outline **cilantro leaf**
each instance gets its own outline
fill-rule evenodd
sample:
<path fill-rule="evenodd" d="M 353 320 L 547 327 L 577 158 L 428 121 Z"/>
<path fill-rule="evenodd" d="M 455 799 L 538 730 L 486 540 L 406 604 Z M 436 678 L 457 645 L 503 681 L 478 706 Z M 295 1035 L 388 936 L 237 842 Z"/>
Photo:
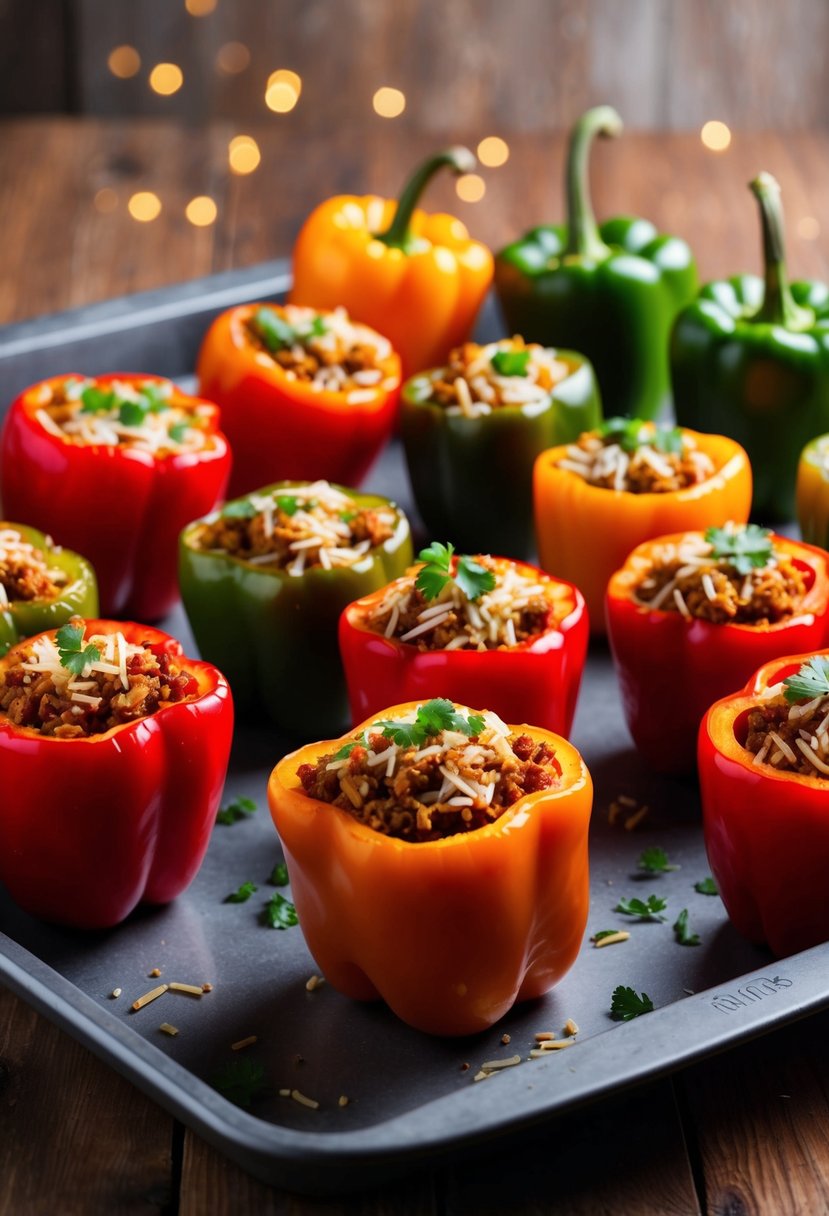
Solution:
<path fill-rule="evenodd" d="M 187 432 L 190 428 L 188 423 L 184 422 L 180 422 L 175 424 L 169 428 L 169 435 L 171 440 L 176 443 L 183 443 Z"/>
<path fill-rule="evenodd" d="M 452 556 L 455 548 L 450 542 L 445 545 L 434 541 L 429 546 L 421 550 L 418 555 L 419 561 L 426 563 L 418 573 L 415 583 L 416 589 L 421 592 L 425 599 L 431 601 L 437 597 L 451 577 Z"/>
<path fill-rule="evenodd" d="M 704 534 L 704 540 L 712 546 L 712 555 L 715 559 L 726 561 L 730 564 L 742 575 L 748 575 L 753 570 L 766 566 L 772 557 L 773 549 L 772 534 L 770 530 L 755 524 L 748 524 L 740 527 L 727 526 L 719 528 L 714 527 L 708 528 Z"/>
<path fill-rule="evenodd" d="M 653 1002 L 646 993 L 638 994 L 632 988 L 620 985 L 612 992 L 611 1013 L 615 1019 L 627 1021 L 646 1013 L 653 1011 Z"/>
<path fill-rule="evenodd" d="M 278 892 L 275 892 L 264 906 L 262 917 L 264 923 L 273 929 L 284 930 L 298 924 L 298 918 L 295 907 L 291 902 Z"/>
<path fill-rule="evenodd" d="M 140 403 L 145 413 L 160 413 L 170 408 L 167 398 L 169 393 L 169 384 L 146 382 L 140 390 Z"/>
<path fill-rule="evenodd" d="M 613 417 L 604 421 L 597 430 L 600 437 L 616 443 L 628 454 L 634 454 L 640 447 L 648 446 L 665 454 L 681 455 L 683 450 L 683 437 L 681 429 L 677 427 L 657 427 L 653 429 L 645 425 L 641 419 L 617 417 Z"/>
<path fill-rule="evenodd" d="M 257 513 L 256 507 L 246 498 L 226 503 L 221 512 L 222 518 L 238 518 L 242 519 L 254 517 Z"/>
<path fill-rule="evenodd" d="M 619 931 L 615 929 L 610 929 L 606 930 L 601 930 L 592 935 L 591 941 L 598 942 L 610 936 L 614 936 Z"/>
<path fill-rule="evenodd" d="M 320 314 L 316 314 L 304 336 L 313 337 L 322 337 L 327 331 L 327 326 L 324 317 Z"/>
<path fill-rule="evenodd" d="M 647 921 L 656 921 L 661 922 L 665 920 L 664 916 L 659 915 L 667 906 L 667 900 L 655 895 L 650 895 L 647 901 L 635 898 L 629 900 L 622 897 L 614 910 L 623 914 Z"/>
<path fill-rule="evenodd" d="M 701 894 L 714 896 L 719 895 L 718 888 L 712 876 L 707 877 L 695 883 L 694 890 Z"/>
<path fill-rule="evenodd" d="M 333 755 L 332 759 L 335 761 L 345 759 L 349 757 L 353 751 L 358 745 L 359 740 L 351 740 L 345 744 Z"/>
<path fill-rule="evenodd" d="M 485 721 L 482 715 L 470 714 L 468 718 L 456 711 L 452 702 L 444 698 L 436 698 L 419 706 L 414 723 L 384 720 L 373 723 L 370 728 L 372 732 L 380 731 L 384 737 L 389 738 L 400 747 L 422 747 L 428 739 L 436 736 L 446 730 L 457 731 L 473 738 L 484 729 Z"/>
<path fill-rule="evenodd" d="M 800 700 L 810 700 L 816 697 L 829 694 L 829 659 L 818 656 L 814 656 L 801 666 L 797 673 L 786 678 L 783 682 L 785 699 L 790 703 L 796 702 Z"/>
<path fill-rule="evenodd" d="M 518 376 L 525 376 L 532 353 L 528 350 L 510 350 L 500 349 L 492 356 L 490 361 L 492 366 L 497 374 L 505 377 Z"/>
<path fill-rule="evenodd" d="M 211 1083 L 213 1087 L 231 1101 L 242 1107 L 249 1107 L 254 1099 L 265 1087 L 265 1076 L 263 1064 L 243 1057 L 228 1063 L 215 1073 Z"/>
<path fill-rule="evenodd" d="M 229 903 L 242 903 L 247 901 L 258 889 L 256 885 L 251 881 L 245 881 L 238 889 L 227 896 L 224 902 Z"/>
<path fill-rule="evenodd" d="M 323 336 L 328 330 L 323 316 L 316 314 L 307 326 L 293 326 L 273 309 L 264 307 L 257 310 L 253 318 L 253 326 L 268 349 L 272 353 L 313 337 Z"/>
<path fill-rule="evenodd" d="M 289 495 L 278 495 L 275 499 L 275 504 L 280 511 L 289 516 L 293 516 L 299 508 L 299 501 L 297 497 Z"/>
<path fill-rule="evenodd" d="M 688 923 L 688 909 L 683 909 L 679 914 L 677 919 L 673 926 L 673 929 L 678 943 L 687 946 L 696 946 L 700 944 L 700 938 L 698 934 L 691 932 Z"/>
<path fill-rule="evenodd" d="M 683 452 L 683 437 L 681 429 L 677 427 L 670 428 L 657 428 L 654 434 L 646 441 L 656 450 L 664 454 L 676 455 L 681 457 Z"/>
<path fill-rule="evenodd" d="M 479 598 L 484 592 L 493 590 L 496 584 L 495 572 L 487 569 L 473 558 L 468 556 L 461 556 L 458 561 L 454 578 L 461 590 L 468 599 L 473 601 Z"/>
<path fill-rule="evenodd" d="M 275 865 L 268 880 L 271 885 L 280 886 L 287 886 L 289 882 L 289 877 L 287 867 L 283 861 Z"/>
<path fill-rule="evenodd" d="M 670 864 L 665 850 L 657 846 L 652 846 L 644 850 L 640 856 L 637 864 L 639 869 L 652 873 L 663 873 L 679 870 L 679 865 Z"/>
<path fill-rule="evenodd" d="M 145 419 L 148 411 L 141 403 L 130 400 L 125 400 L 120 403 L 119 412 L 119 421 L 123 426 L 136 427 L 141 426 Z"/>
<path fill-rule="evenodd" d="M 255 813 L 258 809 L 255 801 L 246 797 L 240 797 L 235 799 L 226 806 L 220 809 L 216 817 L 216 824 L 231 825 Z"/>
<path fill-rule="evenodd" d="M 103 389 L 92 384 L 81 392 L 81 413 L 88 413 L 107 412 L 114 408 L 116 397 L 115 391 L 111 389 Z"/>
<path fill-rule="evenodd" d="M 92 644 L 83 647 L 83 641 L 85 629 L 85 625 L 74 625 L 67 623 L 56 632 L 55 639 L 61 665 L 67 670 L 76 676 L 81 675 L 87 664 L 100 660 L 101 654 L 99 648 Z"/>

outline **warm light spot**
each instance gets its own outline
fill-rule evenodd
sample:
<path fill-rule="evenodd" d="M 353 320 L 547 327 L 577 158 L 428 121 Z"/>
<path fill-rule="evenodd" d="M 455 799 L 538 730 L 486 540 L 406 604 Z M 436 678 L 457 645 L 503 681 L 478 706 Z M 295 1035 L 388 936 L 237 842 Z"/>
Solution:
<path fill-rule="evenodd" d="M 796 231 L 798 236 L 805 240 L 811 241 L 816 240 L 819 236 L 821 231 L 819 222 L 814 216 L 805 216 L 800 219 L 797 225 Z"/>
<path fill-rule="evenodd" d="M 268 79 L 267 87 L 270 88 L 277 84 L 284 84 L 290 86 L 299 98 L 302 88 L 302 81 L 300 76 L 294 70 L 282 68 L 278 69 L 271 73 Z"/>
<path fill-rule="evenodd" d="M 259 147 L 255 139 L 246 135 L 239 135 L 231 139 L 228 148 L 228 157 L 230 169 L 237 174 L 242 175 L 251 173 L 257 168 L 261 160 L 261 155 Z"/>
<path fill-rule="evenodd" d="M 701 129 L 700 136 L 703 145 L 711 151 L 721 152 L 727 149 L 731 142 L 731 131 L 725 123 L 717 120 L 712 120 L 705 123 Z"/>
<path fill-rule="evenodd" d="M 375 112 L 382 117 L 393 118 L 403 113 L 406 105 L 406 99 L 404 93 L 396 88 L 388 87 L 381 87 L 374 93 L 372 102 Z"/>
<path fill-rule="evenodd" d="M 191 16 L 200 17 L 208 15 L 214 11 L 217 5 L 218 0 L 185 0 L 185 6 L 187 11 Z"/>
<path fill-rule="evenodd" d="M 176 93 L 181 87 L 183 83 L 183 73 L 178 65 L 171 63 L 159 63 L 150 71 L 149 82 L 150 86 L 156 93 L 166 96 Z"/>
<path fill-rule="evenodd" d="M 118 202 L 118 196 L 115 190 L 109 187 L 105 187 L 98 190 L 94 196 L 93 203 L 96 209 L 102 213 L 109 213 L 116 209 Z"/>
<path fill-rule="evenodd" d="M 125 44 L 115 47 L 110 53 L 107 61 L 110 72 L 118 78 L 125 79 L 135 76 L 140 69 L 141 63 L 140 55 L 134 47 Z"/>
<path fill-rule="evenodd" d="M 483 139 L 478 143 L 477 154 L 480 162 L 487 167 L 499 167 L 506 163 L 509 157 L 509 146 L 501 137 L 491 136 Z"/>
<path fill-rule="evenodd" d="M 216 54 L 215 63 L 216 69 L 221 73 L 227 75 L 234 75 L 243 72 L 249 65 L 251 56 L 248 47 L 240 42 L 233 41 L 222 45 Z"/>
<path fill-rule="evenodd" d="M 298 102 L 302 86 L 301 79 L 298 74 L 288 69 L 278 69 L 269 76 L 265 97 L 268 108 L 277 113 L 286 113 L 292 110 Z"/>
<path fill-rule="evenodd" d="M 464 174 L 457 179 L 456 186 L 456 192 L 459 198 L 465 202 L 474 203 L 480 201 L 484 196 L 486 188 L 484 180 L 478 174 Z"/>
<path fill-rule="evenodd" d="M 381 259 L 386 255 L 388 248 L 382 241 L 372 240 L 365 247 L 366 256 L 376 259 Z"/>
<path fill-rule="evenodd" d="M 200 227 L 209 226 L 215 222 L 217 215 L 217 207 L 215 201 L 208 196 L 197 196 L 190 200 L 185 209 L 185 214 L 188 221 L 195 226 Z"/>
<path fill-rule="evenodd" d="M 127 207 L 131 216 L 136 220 L 142 222 L 149 222 L 155 219 L 160 213 L 162 208 L 161 201 L 154 192 L 145 191 L 133 194 L 128 201 Z"/>

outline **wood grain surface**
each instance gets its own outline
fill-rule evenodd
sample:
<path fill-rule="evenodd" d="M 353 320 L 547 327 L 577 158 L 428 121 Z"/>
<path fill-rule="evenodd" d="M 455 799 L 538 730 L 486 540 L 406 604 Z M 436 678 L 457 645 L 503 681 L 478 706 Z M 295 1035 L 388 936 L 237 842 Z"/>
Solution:
<path fill-rule="evenodd" d="M 472 1159 L 423 1170 L 409 1180 L 356 1196 L 326 1200 L 303 1199 L 258 1184 L 8 993 L 0 993 L 0 1216 L 87 1216 L 154 1211 L 165 1216 L 251 1212 L 289 1216 L 608 1216 L 794 1216 L 829 1213 L 829 1073 L 825 1052 L 829 1015 L 817 1017 L 607 1102 L 544 1123 L 518 1140 L 497 1139 Z M 34 119 L 0 123 L 0 320 L 9 321 L 284 254 L 308 207 L 335 189 L 387 189 L 398 184 L 411 160 L 431 145 L 427 137 L 400 139 L 394 124 L 379 124 L 371 138 L 351 147 L 331 135 L 308 142 L 272 126 L 255 129 L 264 153 L 261 168 L 249 178 L 234 178 L 226 170 L 226 143 L 234 128 L 223 122 L 199 131 L 163 123 Z M 762 166 L 780 176 L 788 208 L 792 267 L 796 274 L 829 278 L 825 238 L 806 240 L 796 229 L 806 216 L 829 234 L 829 135 L 769 136 L 737 133 L 729 153 L 714 157 L 692 136 L 637 135 L 597 149 L 594 179 L 598 213 L 642 212 L 693 242 L 704 277 L 758 266 L 759 238 L 746 180 Z M 455 202 L 449 182 L 436 187 L 432 205 L 456 209 L 478 234 L 497 245 L 536 220 L 560 217 L 561 137 L 513 139 L 508 165 L 487 175 L 487 199 L 476 207 Z M 126 196 L 141 188 L 157 189 L 164 208 L 154 223 L 139 225 L 126 213 Z M 196 231 L 182 216 L 186 200 L 210 192 L 219 207 L 216 225 Z M 117 207 L 105 215 L 95 209 L 94 195 L 105 186 L 117 192 Z"/>

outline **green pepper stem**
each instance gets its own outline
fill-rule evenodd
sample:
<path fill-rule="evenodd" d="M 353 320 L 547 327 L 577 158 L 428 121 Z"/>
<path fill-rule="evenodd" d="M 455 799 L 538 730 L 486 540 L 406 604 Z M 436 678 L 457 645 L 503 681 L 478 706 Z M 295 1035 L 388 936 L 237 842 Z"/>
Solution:
<path fill-rule="evenodd" d="M 476 159 L 470 150 L 462 146 L 455 146 L 433 155 L 417 168 L 409 179 L 400 195 L 393 218 L 385 232 L 375 234 L 376 239 L 388 246 L 406 250 L 412 243 L 413 239 L 410 229 L 412 215 L 426 186 L 434 175 L 443 167 L 449 167 L 457 175 L 469 173 L 476 167 Z"/>
<path fill-rule="evenodd" d="M 621 133 L 623 125 L 619 114 L 611 106 L 599 106 L 586 111 L 573 127 L 570 138 L 566 172 L 566 199 L 568 238 L 565 255 L 574 255 L 600 261 L 608 256 L 609 250 L 600 235 L 591 203 L 588 176 L 589 154 L 595 135 L 614 137 Z"/>
<path fill-rule="evenodd" d="M 796 303 L 792 296 L 786 269 L 783 214 L 780 186 L 775 178 L 767 172 L 762 172 L 748 184 L 759 204 L 762 229 L 764 266 L 764 299 L 759 309 L 754 315 L 753 320 L 779 325 L 792 330 L 804 330 L 814 323 L 814 314 Z"/>

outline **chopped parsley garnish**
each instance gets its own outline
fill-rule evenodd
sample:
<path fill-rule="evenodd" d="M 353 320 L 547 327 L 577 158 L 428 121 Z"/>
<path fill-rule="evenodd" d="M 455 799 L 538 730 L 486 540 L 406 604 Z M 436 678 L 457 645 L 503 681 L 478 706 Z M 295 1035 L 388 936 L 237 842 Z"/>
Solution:
<path fill-rule="evenodd" d="M 106 390 L 93 385 L 84 389 L 80 396 L 82 413 L 108 412 L 114 408 L 116 401 L 116 395 L 113 389 Z"/>
<path fill-rule="evenodd" d="M 656 428 L 652 430 L 639 419 L 632 419 L 620 417 L 613 417 L 604 421 L 598 428 L 599 437 L 617 443 L 627 454 L 634 454 L 640 447 L 648 446 L 664 454 L 682 455 L 683 447 L 683 436 L 680 428 Z"/>
<path fill-rule="evenodd" d="M 484 729 L 485 723 L 483 716 L 478 714 L 470 714 L 468 718 L 457 712 L 452 702 L 444 698 L 438 698 L 429 701 L 419 707 L 414 722 L 379 721 L 372 724 L 367 733 L 380 731 L 384 737 L 389 738 L 400 747 L 422 747 L 428 740 L 444 731 L 457 731 L 471 738 L 477 736 Z"/>
<path fill-rule="evenodd" d="M 226 504 L 222 509 L 221 514 L 222 518 L 237 518 L 244 519 L 253 517 L 258 513 L 257 509 L 249 499 L 240 499 Z"/>
<path fill-rule="evenodd" d="M 100 649 L 92 644 L 82 646 L 85 629 L 83 625 L 66 624 L 57 631 L 55 638 L 61 665 L 67 670 L 78 677 L 82 674 L 87 664 L 98 661 L 101 657 Z"/>
<path fill-rule="evenodd" d="M 258 809 L 255 801 L 246 797 L 240 797 L 235 799 L 226 806 L 220 809 L 216 817 L 216 824 L 231 825 L 254 814 Z"/>
<path fill-rule="evenodd" d="M 134 427 L 140 427 L 144 422 L 147 412 L 140 403 L 130 400 L 124 400 L 120 406 L 119 411 L 119 421 L 123 426 Z"/>
<path fill-rule="evenodd" d="M 333 755 L 332 759 L 335 761 L 347 759 L 358 745 L 358 740 L 351 740 L 345 744 Z"/>
<path fill-rule="evenodd" d="M 627 1021 L 646 1013 L 653 1011 L 653 1002 L 646 993 L 638 994 L 632 988 L 620 985 L 612 992 L 611 1013 L 615 1019 Z"/>
<path fill-rule="evenodd" d="M 258 889 L 256 885 L 251 881 L 245 881 L 238 889 L 227 896 L 224 902 L 229 903 L 240 903 L 247 902 L 250 898 Z"/>
<path fill-rule="evenodd" d="M 278 892 L 275 892 L 264 906 L 262 917 L 265 924 L 273 929 L 284 930 L 298 924 L 298 918 L 295 907 L 291 902 Z"/>
<path fill-rule="evenodd" d="M 614 910 L 623 914 L 643 920 L 663 922 L 666 918 L 660 914 L 667 906 L 667 900 L 651 894 L 646 901 L 636 898 L 629 899 L 621 898 Z"/>
<path fill-rule="evenodd" d="M 244 1057 L 225 1064 L 214 1076 L 211 1083 L 215 1089 L 237 1105 L 248 1108 L 265 1087 L 265 1072 L 262 1064 L 249 1058 Z"/>
<path fill-rule="evenodd" d="M 687 946 L 696 946 L 700 944 L 700 938 L 698 934 L 691 932 L 688 922 L 689 914 L 687 909 L 683 909 L 679 914 L 673 928 L 677 943 Z"/>
<path fill-rule="evenodd" d="M 610 929 L 606 930 L 602 930 L 598 931 L 592 936 L 591 941 L 598 942 L 608 937 L 617 935 L 616 934 L 620 931 L 615 929 Z"/>
<path fill-rule="evenodd" d="M 169 390 L 167 385 L 146 382 L 137 392 L 137 399 L 119 394 L 115 388 L 106 389 L 93 385 L 87 387 L 80 395 L 82 413 L 109 413 L 117 410 L 119 424 L 130 427 L 138 427 L 142 425 L 148 414 L 161 412 L 169 408 L 167 397 Z"/>
<path fill-rule="evenodd" d="M 283 861 L 275 865 L 268 880 L 271 885 L 280 886 L 286 886 L 289 882 L 289 877 L 287 867 Z"/>
<path fill-rule="evenodd" d="M 435 599 L 450 580 L 454 580 L 467 598 L 472 601 L 478 599 L 483 593 L 494 589 L 496 582 L 495 575 L 470 556 L 459 556 L 454 574 L 452 572 L 452 560 L 455 550 L 451 542 L 444 545 L 435 541 L 418 553 L 419 560 L 425 563 L 418 573 L 415 584 L 417 589 L 428 602 Z"/>
<path fill-rule="evenodd" d="M 717 886 L 712 876 L 708 876 L 694 884 L 694 890 L 703 895 L 715 896 L 720 895 Z"/>
<path fill-rule="evenodd" d="M 183 443 L 187 432 L 190 428 L 189 424 L 185 422 L 181 422 L 175 424 L 169 428 L 169 435 L 172 441 L 176 443 Z"/>
<path fill-rule="evenodd" d="M 738 573 L 744 576 L 750 574 L 752 570 L 766 567 L 773 556 L 772 531 L 755 524 L 748 524 L 744 528 L 716 527 L 708 528 L 704 534 L 704 540 L 712 546 L 712 556 L 719 561 L 726 561 L 735 568 Z"/>
<path fill-rule="evenodd" d="M 790 703 L 802 700 L 811 700 L 817 697 L 829 694 L 829 660 L 818 656 L 814 656 L 801 666 L 797 673 L 786 678 L 783 682 L 785 699 Z"/>
<path fill-rule="evenodd" d="M 639 869 L 651 873 L 664 873 L 679 870 L 679 865 L 670 864 L 668 856 L 663 848 L 656 846 L 652 846 L 644 850 L 640 856 L 637 864 Z"/>
<path fill-rule="evenodd" d="M 323 316 L 317 314 L 307 326 L 294 326 L 272 309 L 263 307 L 257 310 L 253 318 L 253 326 L 265 345 L 272 354 L 281 349 L 305 342 L 310 338 L 323 336 L 327 331 Z"/>
<path fill-rule="evenodd" d="M 300 505 L 299 500 L 296 496 L 286 495 L 278 495 L 275 499 L 275 504 L 280 511 L 289 516 L 293 516 L 298 510 Z"/>
<path fill-rule="evenodd" d="M 493 368 L 498 375 L 509 377 L 514 376 L 525 376 L 531 357 L 531 352 L 527 350 L 506 350 L 502 349 L 493 354 L 490 361 Z"/>

